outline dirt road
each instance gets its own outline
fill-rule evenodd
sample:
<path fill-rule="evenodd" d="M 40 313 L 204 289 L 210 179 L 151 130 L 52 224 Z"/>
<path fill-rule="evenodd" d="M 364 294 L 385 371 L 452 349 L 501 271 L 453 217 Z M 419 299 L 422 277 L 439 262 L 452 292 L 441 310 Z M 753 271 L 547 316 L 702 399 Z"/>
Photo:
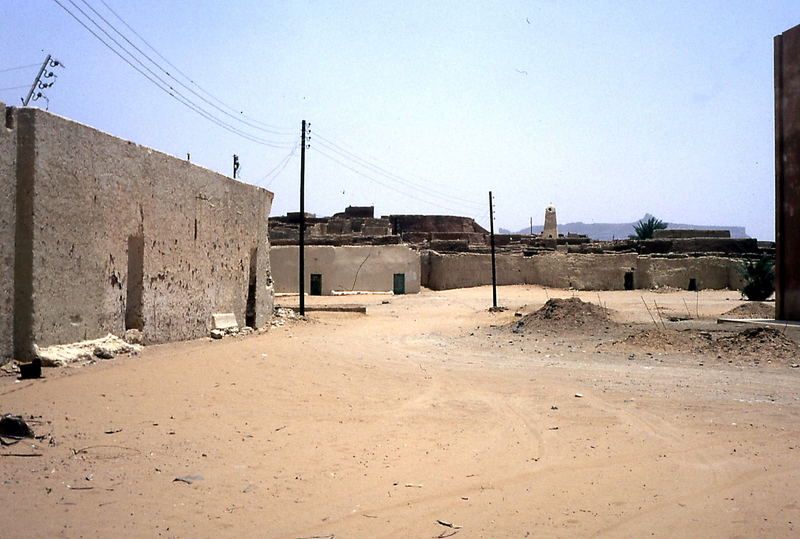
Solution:
<path fill-rule="evenodd" d="M 800 370 L 766 352 L 755 359 L 623 346 L 624 338 L 655 325 L 643 304 L 656 302 L 664 320 L 669 313 L 688 313 L 690 320 L 663 323 L 675 334 L 687 328 L 718 338 L 713 318 L 741 304 L 737 292 L 590 292 L 573 294 L 607 308 L 614 322 L 584 330 L 555 329 L 543 323 L 514 333 L 515 313 L 535 312 L 550 296 L 572 297 L 573 292 L 520 286 L 500 288 L 500 301 L 509 311 L 488 313 L 490 291 L 487 287 L 395 297 L 323 298 L 325 302 L 367 303 L 368 314 L 312 313 L 308 322 L 294 322 L 258 335 L 146 347 L 141 354 L 77 368 L 46 369 L 45 379 L 17 382 L 11 377 L 0 378 L 0 412 L 25 415 L 42 439 L 0 448 L 3 482 L 0 516 L 3 537 L 43 536 L 304 537 L 632 537 L 794 537 L 800 518 Z"/>

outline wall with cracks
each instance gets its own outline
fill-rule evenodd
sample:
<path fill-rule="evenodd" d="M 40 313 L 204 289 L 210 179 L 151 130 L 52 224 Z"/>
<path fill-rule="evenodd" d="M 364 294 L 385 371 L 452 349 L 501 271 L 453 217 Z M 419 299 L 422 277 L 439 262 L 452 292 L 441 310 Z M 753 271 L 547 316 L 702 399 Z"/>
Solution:
<path fill-rule="evenodd" d="M 2 233 L 6 230 L 7 192 L 16 191 L 13 244 L 4 232 L 0 260 L 7 265 L 8 252 L 13 253 L 13 353 L 19 360 L 31 357 L 33 345 L 44 346 L 98 337 L 110 332 L 121 336 L 127 329 L 141 329 L 146 344 L 195 338 L 208 334 L 213 312 L 234 312 L 240 325 L 262 326 L 270 322 L 273 300 L 267 222 L 273 195 L 264 189 L 245 184 L 181 160 L 35 108 L 4 108 L 14 121 L 0 136 L 0 202 L 3 206 Z M 6 301 L 7 280 L 3 280 L 1 302 Z"/>

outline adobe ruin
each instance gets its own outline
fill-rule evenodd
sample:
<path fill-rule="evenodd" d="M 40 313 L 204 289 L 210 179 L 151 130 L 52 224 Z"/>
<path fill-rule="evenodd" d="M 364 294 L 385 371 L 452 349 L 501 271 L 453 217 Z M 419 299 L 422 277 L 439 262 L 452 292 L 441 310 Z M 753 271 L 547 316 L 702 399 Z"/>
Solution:
<path fill-rule="evenodd" d="M 605 290 L 668 287 L 696 290 L 712 288 L 738 289 L 743 283 L 737 269 L 743 258 L 755 258 L 772 251 L 771 245 L 752 238 L 730 238 L 730 231 L 666 229 L 650 240 L 595 241 L 578 234 L 556 234 L 555 238 L 524 234 L 496 234 L 498 284 L 533 284 L 576 289 Z M 412 292 L 422 286 L 434 289 L 447 289 L 491 284 L 489 233 L 468 217 L 448 216 L 388 215 L 375 220 L 372 206 L 356 211 L 349 208 L 328 218 L 314 218 L 306 233 L 307 254 L 313 261 L 313 268 L 306 271 L 307 290 L 318 285 L 315 293 L 332 294 L 349 291 L 392 291 L 392 275 L 420 276 L 409 279 L 415 284 L 405 292 Z M 297 246 L 299 235 L 298 218 L 290 216 L 270 218 L 271 237 L 281 237 L 273 242 L 272 257 L 277 292 L 297 292 Z M 391 235 L 365 235 L 364 218 L 391 225 Z M 547 206 L 546 223 L 554 230 L 556 213 Z M 373 245 L 366 251 L 364 245 Z"/>

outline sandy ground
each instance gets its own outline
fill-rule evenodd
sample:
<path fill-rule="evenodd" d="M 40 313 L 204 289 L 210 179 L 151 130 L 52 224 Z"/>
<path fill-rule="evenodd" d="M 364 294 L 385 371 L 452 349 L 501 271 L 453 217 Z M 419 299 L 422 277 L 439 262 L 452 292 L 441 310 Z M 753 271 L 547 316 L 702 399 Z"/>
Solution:
<path fill-rule="evenodd" d="M 0 516 L 3 537 L 44 536 L 221 537 L 240 536 L 303 538 L 396 537 L 763 537 L 796 536 L 800 517 L 800 370 L 764 351 L 758 358 L 638 349 L 621 344 L 626 336 L 656 328 L 641 299 L 666 317 L 682 313 L 691 320 L 665 322 L 669 334 L 687 329 L 717 334 L 739 330 L 714 324 L 715 317 L 743 303 L 736 292 L 580 292 L 516 286 L 500 288 L 500 303 L 510 310 L 490 314 L 491 290 L 487 287 L 395 297 L 310 298 L 309 302 L 368 304 L 368 314 L 311 313 L 309 322 L 293 322 L 258 335 L 146 347 L 140 355 L 45 371 L 45 379 L 16 382 L 12 376 L 0 377 L 0 412 L 24 415 L 42 439 L 0 448 L 3 483 Z M 605 306 L 615 322 L 577 331 L 536 326 L 513 334 L 514 321 L 542 306 L 548 297 L 574 295 Z M 187 475 L 201 476 L 191 483 L 174 480 Z"/>

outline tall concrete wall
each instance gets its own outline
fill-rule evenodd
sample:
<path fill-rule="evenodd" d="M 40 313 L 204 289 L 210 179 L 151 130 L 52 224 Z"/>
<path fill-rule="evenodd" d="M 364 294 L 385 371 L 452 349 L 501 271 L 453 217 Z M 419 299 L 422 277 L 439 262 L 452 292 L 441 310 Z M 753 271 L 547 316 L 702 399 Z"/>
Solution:
<path fill-rule="evenodd" d="M 775 130 L 776 152 L 775 159 L 776 183 L 776 319 L 800 321 L 800 227 L 800 24 L 775 38 Z"/>
<path fill-rule="evenodd" d="M 255 280 L 255 326 L 264 325 L 272 314 L 272 298 L 267 221 L 273 195 L 268 191 L 236 181 L 200 167 L 36 109 L 19 109 L 17 114 L 19 155 L 17 181 L 30 215 L 17 223 L 16 276 L 29 275 L 15 284 L 15 347 L 17 355 L 24 356 L 32 344 L 46 345 L 97 337 L 107 333 L 122 334 L 127 327 L 141 326 L 146 343 L 196 338 L 208 333 L 212 312 L 234 312 L 240 325 L 245 323 L 250 280 Z"/>
<path fill-rule="evenodd" d="M 421 266 L 419 253 L 403 245 L 373 245 L 371 246 L 306 246 L 305 251 L 305 291 L 311 290 L 310 274 L 322 274 L 322 295 L 330 295 L 332 291 L 391 291 L 393 287 L 393 275 L 399 273 L 405 274 L 405 293 L 418 293 L 420 289 Z M 298 246 L 273 246 L 270 252 L 272 271 L 276 292 L 296 293 L 298 277 Z"/>
<path fill-rule="evenodd" d="M 0 365 L 13 356 L 13 309 L 14 287 L 14 245 L 16 214 L 16 138 L 14 129 L 15 109 L 6 109 L 4 104 L 0 102 L 0 110 L 3 114 L 0 130 Z"/>
<path fill-rule="evenodd" d="M 620 290 L 625 288 L 625 273 L 632 273 L 634 288 L 649 288 L 667 286 L 679 288 L 688 288 L 690 279 L 694 279 L 698 289 L 738 288 L 742 282 L 736 270 L 739 260 L 717 257 L 681 258 L 658 258 L 644 257 L 633 254 L 569 254 L 554 253 L 529 257 L 514 255 L 497 255 L 497 284 L 534 284 L 559 288 L 572 288 L 586 290 Z M 421 284 L 435 290 L 479 286 L 491 283 L 491 259 L 489 254 L 441 254 L 431 251 L 427 256 L 426 280 Z"/>

